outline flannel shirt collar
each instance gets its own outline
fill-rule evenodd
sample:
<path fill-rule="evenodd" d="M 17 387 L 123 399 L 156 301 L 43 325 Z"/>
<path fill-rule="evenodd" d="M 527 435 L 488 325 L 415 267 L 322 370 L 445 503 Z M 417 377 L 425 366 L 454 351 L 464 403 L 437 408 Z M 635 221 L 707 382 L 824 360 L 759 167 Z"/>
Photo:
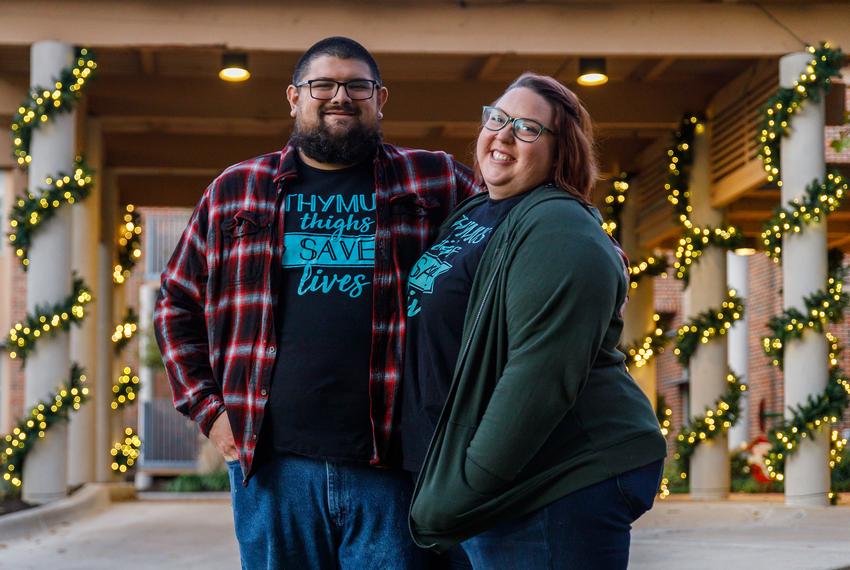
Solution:
<path fill-rule="evenodd" d="M 276 184 L 286 178 L 298 176 L 297 163 L 298 165 L 297 150 L 291 143 L 288 143 L 279 153 L 279 161 L 276 173 L 272 181 Z M 384 164 L 389 157 L 383 143 L 379 145 L 373 162 L 377 165 Z M 277 187 L 279 193 L 282 190 L 279 184 Z"/>

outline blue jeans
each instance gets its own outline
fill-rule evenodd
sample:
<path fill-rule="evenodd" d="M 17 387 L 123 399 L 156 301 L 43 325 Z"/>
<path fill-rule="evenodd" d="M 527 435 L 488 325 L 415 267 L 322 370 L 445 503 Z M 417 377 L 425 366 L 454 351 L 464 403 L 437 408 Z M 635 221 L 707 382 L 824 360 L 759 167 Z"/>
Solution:
<path fill-rule="evenodd" d="M 238 461 L 228 462 L 236 536 L 238 540 L 243 570 L 279 569 L 320 570 L 379 568 L 393 570 L 419 570 L 425 568 L 427 558 L 425 552 L 417 548 L 410 537 L 407 526 L 407 514 L 413 487 L 408 474 L 351 464 L 326 462 L 293 455 L 272 454 L 262 462 L 246 487 L 242 486 L 242 472 Z"/>
<path fill-rule="evenodd" d="M 660 482 L 664 462 L 660 460 L 579 490 L 517 520 L 502 524 L 461 543 L 475 570 L 511 568 L 518 570 L 570 569 L 591 570 L 618 570 L 627 568 L 629 555 L 631 524 L 652 507 Z"/>

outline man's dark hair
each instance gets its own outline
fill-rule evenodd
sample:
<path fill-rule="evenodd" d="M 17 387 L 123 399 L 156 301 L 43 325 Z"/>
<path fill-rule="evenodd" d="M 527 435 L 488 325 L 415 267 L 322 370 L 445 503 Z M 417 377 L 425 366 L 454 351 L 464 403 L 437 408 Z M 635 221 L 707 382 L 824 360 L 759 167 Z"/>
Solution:
<path fill-rule="evenodd" d="M 301 82 L 305 73 L 313 59 L 322 56 L 330 56 L 342 59 L 354 59 L 362 61 L 368 65 L 375 81 L 381 84 L 381 78 L 377 63 L 368 50 L 359 43 L 349 38 L 338 36 L 323 39 L 311 46 L 300 58 L 296 64 L 292 80 L 294 86 Z"/>

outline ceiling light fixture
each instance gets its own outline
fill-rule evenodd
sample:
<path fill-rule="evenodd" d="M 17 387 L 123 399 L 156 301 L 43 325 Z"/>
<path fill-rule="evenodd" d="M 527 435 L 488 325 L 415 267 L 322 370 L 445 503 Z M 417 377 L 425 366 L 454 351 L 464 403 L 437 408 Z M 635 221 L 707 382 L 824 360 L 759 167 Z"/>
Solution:
<path fill-rule="evenodd" d="M 580 85 L 587 86 L 595 86 L 602 85 L 608 82 L 608 77 L 606 71 L 606 60 L 603 58 L 580 58 L 579 63 L 579 76 L 577 80 Z"/>
<path fill-rule="evenodd" d="M 250 78 L 251 74 L 248 70 L 247 59 L 247 54 L 243 52 L 225 52 L 222 56 L 222 62 L 221 69 L 218 74 L 220 79 L 231 82 L 240 82 L 245 81 Z"/>

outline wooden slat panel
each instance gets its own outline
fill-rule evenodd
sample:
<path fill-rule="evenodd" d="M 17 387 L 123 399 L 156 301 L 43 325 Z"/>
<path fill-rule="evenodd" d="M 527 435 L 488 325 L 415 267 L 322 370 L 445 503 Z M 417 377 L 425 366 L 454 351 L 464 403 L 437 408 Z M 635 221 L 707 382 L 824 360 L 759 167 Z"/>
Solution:
<path fill-rule="evenodd" d="M 778 74 L 774 65 L 761 61 L 718 92 L 709 107 L 709 115 L 711 122 L 710 141 L 712 193 L 714 206 L 721 206 L 733 201 L 749 190 L 762 184 L 765 178 L 758 154 L 759 149 L 756 140 L 759 111 L 769 96 L 774 93 L 778 85 Z"/>

